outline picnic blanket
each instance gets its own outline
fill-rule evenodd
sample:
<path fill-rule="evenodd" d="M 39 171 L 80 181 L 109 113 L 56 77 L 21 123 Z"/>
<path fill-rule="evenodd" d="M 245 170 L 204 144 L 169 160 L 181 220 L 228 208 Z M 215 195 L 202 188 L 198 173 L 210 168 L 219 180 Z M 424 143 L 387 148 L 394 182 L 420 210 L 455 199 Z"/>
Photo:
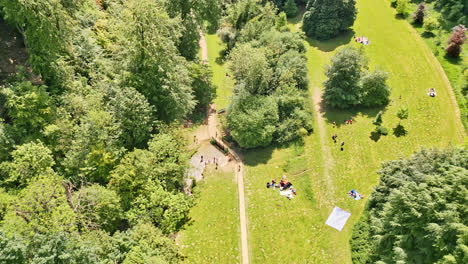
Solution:
<path fill-rule="evenodd" d="M 290 198 L 294 198 L 292 191 L 289 189 L 287 190 L 280 191 L 280 195 L 285 196 Z"/>
<path fill-rule="evenodd" d="M 351 214 L 351 213 L 348 212 L 336 206 L 335 207 L 330 215 L 326 221 L 325 224 L 336 229 L 336 230 L 341 231 Z"/>

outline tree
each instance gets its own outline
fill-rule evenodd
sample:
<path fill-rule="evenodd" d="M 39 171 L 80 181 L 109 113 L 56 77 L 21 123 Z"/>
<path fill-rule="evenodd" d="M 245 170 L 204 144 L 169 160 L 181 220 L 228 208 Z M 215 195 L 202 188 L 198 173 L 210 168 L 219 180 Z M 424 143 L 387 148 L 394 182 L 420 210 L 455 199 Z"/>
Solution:
<path fill-rule="evenodd" d="M 273 78 L 275 82 L 279 83 L 288 84 L 296 87 L 301 90 L 305 91 L 308 87 L 307 64 L 307 59 L 304 54 L 292 49 L 291 49 L 280 56 L 278 59 Z"/>
<path fill-rule="evenodd" d="M 8 177 L 4 183 L 23 187 L 30 182 L 35 180 L 39 177 L 53 173 L 52 167 L 55 163 L 51 151 L 39 141 L 36 143 L 33 142 L 17 146 L 15 150 L 11 152 L 12 160 L 5 162 L 0 165 L 0 169 L 3 170 Z"/>
<path fill-rule="evenodd" d="M 107 184 L 109 172 L 114 168 L 118 159 L 122 154 L 122 150 L 118 145 L 118 141 L 121 132 L 117 122 L 111 112 L 101 109 L 93 109 L 80 119 L 80 124 L 74 128 L 73 139 L 65 154 L 65 158 L 62 165 L 64 168 L 64 175 L 75 183 L 79 183 L 83 180 L 87 182 Z"/>
<path fill-rule="evenodd" d="M 0 118 L 0 163 L 5 160 L 9 157 L 9 153 L 14 143 L 9 134 L 8 130 L 9 126 L 8 125 L 4 123 L 3 119 Z"/>
<path fill-rule="evenodd" d="M 460 56 L 461 50 L 462 52 L 462 47 L 466 39 L 466 30 L 467 30 L 464 25 L 458 25 L 452 29 L 452 34 L 445 49 L 448 55 L 455 58 Z"/>
<path fill-rule="evenodd" d="M 153 124 L 154 120 L 153 115 L 153 107 L 148 102 L 144 96 L 135 89 L 131 87 L 113 87 L 108 91 L 110 92 L 108 101 L 109 107 L 115 118 L 119 128 L 119 137 L 120 145 L 130 150 L 134 148 L 141 148 L 145 147 L 153 129 Z"/>
<path fill-rule="evenodd" d="M 68 65 L 60 57 L 64 55 L 68 52 L 67 48 L 70 44 L 74 31 L 74 12 L 77 12 L 84 1 L 47 1 L 37 0 L 25 1 L 15 0 L 11 1 L 3 0 L 0 3 L 6 21 L 18 28 L 25 38 L 25 42 L 30 55 L 29 62 L 37 73 L 41 74 L 46 83 L 54 85 L 60 85 L 64 83 L 64 76 L 63 72 L 67 72 Z"/>
<path fill-rule="evenodd" d="M 440 26 L 438 21 L 436 17 L 430 16 L 424 20 L 423 27 L 425 31 L 426 32 L 430 33 L 435 30 L 439 28 Z"/>
<path fill-rule="evenodd" d="M 111 189 L 116 191 L 121 198 L 122 206 L 123 210 L 128 210 L 131 206 L 131 202 L 143 193 L 148 182 L 157 182 L 166 190 L 173 192 L 181 189 L 187 158 L 183 152 L 182 143 L 172 136 L 167 134 L 157 134 L 149 143 L 149 150 L 143 150 L 137 149 L 126 154 L 110 175 L 110 180 L 109 185 Z"/>
<path fill-rule="evenodd" d="M 266 97 L 242 93 L 234 96 L 238 98 L 234 98 L 228 110 L 227 119 L 227 124 L 231 132 L 232 137 L 236 140 L 242 148 L 252 148 L 269 145 L 272 141 L 278 119 L 278 108 L 275 101 L 272 97 Z"/>
<path fill-rule="evenodd" d="M 402 16 L 406 16 L 407 12 L 408 4 L 408 0 L 397 0 L 396 12 L 397 14 Z"/>
<path fill-rule="evenodd" d="M 157 263 L 158 264 L 177 264 L 182 259 L 182 255 L 179 252 L 177 246 L 174 241 L 162 235 L 161 231 L 156 228 L 152 225 L 147 223 L 141 223 L 130 230 L 129 235 L 130 239 L 134 241 L 134 245 L 126 255 L 123 264 Z"/>
<path fill-rule="evenodd" d="M 440 10 L 444 16 L 444 18 L 452 22 L 454 22 L 460 24 L 468 25 L 468 15 L 467 17 L 468 4 L 466 1 L 462 0 L 436 0 L 434 5 L 436 9 Z"/>
<path fill-rule="evenodd" d="M 158 1 L 144 0 L 125 1 L 122 8 L 109 9 L 109 13 L 120 12 L 119 20 L 115 21 L 115 34 L 119 36 L 118 41 L 123 51 L 121 55 L 123 60 L 127 62 L 130 75 L 126 80 L 128 86 L 134 87 L 143 94 L 154 108 L 157 119 L 168 122 L 183 118 L 194 109 L 195 103 L 190 85 L 192 84 L 186 59 L 179 55 L 176 45 L 181 35 L 180 19 L 171 19 Z"/>
<path fill-rule="evenodd" d="M 255 48 L 248 44 L 244 44 L 238 46 L 232 50 L 229 56 L 230 61 L 229 64 L 229 68 L 232 72 L 237 82 L 244 84 L 244 88 L 252 94 L 271 94 L 270 83 L 272 76 L 272 71 L 270 67 L 264 50 L 260 48 Z"/>
<path fill-rule="evenodd" d="M 417 8 L 413 14 L 413 21 L 418 24 L 422 24 L 424 22 L 424 18 L 426 14 L 426 5 L 423 3 L 425 2 L 422 2 L 418 4 Z"/>
<path fill-rule="evenodd" d="M 359 82 L 362 74 L 362 68 L 366 66 L 366 58 L 357 49 L 350 46 L 347 46 L 337 51 L 335 55 L 331 59 L 331 65 L 326 67 L 325 74 L 328 78 L 324 83 L 325 90 L 324 93 L 324 98 L 330 106 L 343 109 L 360 104 L 361 102 L 361 91 Z"/>
<path fill-rule="evenodd" d="M 409 113 L 408 108 L 404 107 L 402 107 L 398 109 L 397 114 L 398 119 L 399 117 L 400 123 L 403 120 L 408 118 Z"/>
<path fill-rule="evenodd" d="M 67 202 L 64 189 L 62 185 L 62 179 L 53 173 L 50 173 L 39 178 L 31 183 L 24 189 L 20 192 L 18 198 L 12 206 L 10 210 L 5 216 L 2 227 L 7 233 L 15 233 L 26 236 L 30 236 L 34 234 L 42 234 L 60 232 L 72 232 L 77 230 L 77 219 L 75 214 Z"/>
<path fill-rule="evenodd" d="M 0 88 L 0 93 L 5 99 L 5 104 L 8 116 L 12 121 L 12 126 L 13 134 L 17 142 L 26 142 L 31 138 L 36 138 L 39 136 L 42 129 L 47 123 L 51 121 L 52 109 L 48 92 L 46 91 L 47 87 L 45 86 L 36 86 L 28 81 L 21 81 L 12 83 Z"/>
<path fill-rule="evenodd" d="M 386 82 L 388 78 L 388 74 L 382 70 L 375 70 L 375 71 L 364 76 L 361 81 L 362 91 L 362 105 L 369 107 L 374 106 L 379 106 L 384 105 L 388 103 L 391 90 L 389 86 L 388 86 Z"/>
<path fill-rule="evenodd" d="M 285 13 L 283 12 L 281 12 L 278 16 L 275 22 L 275 28 L 277 31 L 281 31 L 283 28 L 287 26 L 287 18 Z"/>
<path fill-rule="evenodd" d="M 397 112 L 396 116 L 399 118 L 399 122 L 397 126 L 393 129 L 394 131 L 394 135 L 398 137 L 406 135 L 407 132 L 404 127 L 401 123 L 401 121 L 408 118 L 408 108 L 406 107 L 400 107 Z"/>
<path fill-rule="evenodd" d="M 302 29 L 308 37 L 319 39 L 329 39 L 335 37 L 340 33 L 346 30 L 353 25 L 357 14 L 357 11 L 355 5 L 356 4 L 355 0 L 309 0 L 303 19 L 303 24 Z"/>
<path fill-rule="evenodd" d="M 383 122 L 382 117 L 383 112 L 381 111 L 379 111 L 376 116 L 375 120 L 373 120 L 373 124 L 377 126 L 380 126 L 382 123 Z"/>
<path fill-rule="evenodd" d="M 89 230 L 95 230 L 100 229 L 112 233 L 119 228 L 119 222 L 122 217 L 122 212 L 120 204 L 120 198 L 115 191 L 106 188 L 97 184 L 95 184 L 88 186 L 83 186 L 71 196 L 71 186 L 66 185 L 66 191 L 70 191 L 67 198 L 71 200 L 67 201 L 72 204 L 78 217 L 79 224 Z"/>
<path fill-rule="evenodd" d="M 468 242 L 465 237 L 468 224 L 466 215 L 466 182 L 468 182 L 468 167 L 466 161 L 468 157 L 468 150 L 461 148 L 451 148 L 446 150 L 424 149 L 408 158 L 384 163 L 379 173 L 381 177 L 379 183 L 370 197 L 362 218 L 354 228 L 351 240 L 353 263 L 464 263 L 466 259 L 466 247 Z"/>
<path fill-rule="evenodd" d="M 298 8 L 294 0 L 287 0 L 284 5 L 283 8 L 284 11 L 289 18 L 294 17 L 298 14 Z"/>
<path fill-rule="evenodd" d="M 151 223 L 158 227 L 166 234 L 174 233 L 180 229 L 189 219 L 188 214 L 192 205 L 192 200 L 182 193 L 173 194 L 167 191 L 158 183 L 153 181 L 148 181 L 143 188 L 144 188 L 144 192 L 137 197 L 132 203 L 132 208 L 125 214 L 130 223 L 134 225 L 140 222 L 146 222 Z"/>

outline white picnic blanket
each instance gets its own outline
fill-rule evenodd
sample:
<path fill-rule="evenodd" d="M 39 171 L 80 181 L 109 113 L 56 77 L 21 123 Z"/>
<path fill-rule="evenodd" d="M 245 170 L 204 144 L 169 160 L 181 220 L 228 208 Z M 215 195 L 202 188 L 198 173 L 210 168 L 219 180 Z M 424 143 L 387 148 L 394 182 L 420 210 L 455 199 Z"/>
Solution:
<path fill-rule="evenodd" d="M 341 231 L 346 223 L 351 214 L 351 213 L 348 212 L 336 206 L 335 207 L 330 215 L 326 221 L 325 224 L 338 230 L 339 231 Z"/>
<path fill-rule="evenodd" d="M 280 191 L 280 195 L 285 196 L 291 198 L 293 198 L 293 194 L 291 190 L 289 188 L 288 190 Z"/>

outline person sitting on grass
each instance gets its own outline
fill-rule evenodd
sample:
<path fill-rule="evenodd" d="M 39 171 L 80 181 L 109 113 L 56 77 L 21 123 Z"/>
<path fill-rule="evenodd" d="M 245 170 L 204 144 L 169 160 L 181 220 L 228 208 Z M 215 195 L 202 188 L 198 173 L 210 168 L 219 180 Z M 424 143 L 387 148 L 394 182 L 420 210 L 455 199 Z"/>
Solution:
<path fill-rule="evenodd" d="M 270 188 L 271 184 L 270 186 L 270 182 L 267 182 L 266 187 L 269 188 Z"/>

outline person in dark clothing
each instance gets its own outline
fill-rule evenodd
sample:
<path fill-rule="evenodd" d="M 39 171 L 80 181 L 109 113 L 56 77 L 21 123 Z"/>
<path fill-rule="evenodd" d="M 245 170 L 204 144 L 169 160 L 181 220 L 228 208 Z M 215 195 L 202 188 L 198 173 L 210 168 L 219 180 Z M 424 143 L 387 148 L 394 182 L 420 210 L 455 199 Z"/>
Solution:
<path fill-rule="evenodd" d="M 270 182 L 267 182 L 266 187 L 269 188 L 270 188 L 271 184 L 270 186 Z"/>

